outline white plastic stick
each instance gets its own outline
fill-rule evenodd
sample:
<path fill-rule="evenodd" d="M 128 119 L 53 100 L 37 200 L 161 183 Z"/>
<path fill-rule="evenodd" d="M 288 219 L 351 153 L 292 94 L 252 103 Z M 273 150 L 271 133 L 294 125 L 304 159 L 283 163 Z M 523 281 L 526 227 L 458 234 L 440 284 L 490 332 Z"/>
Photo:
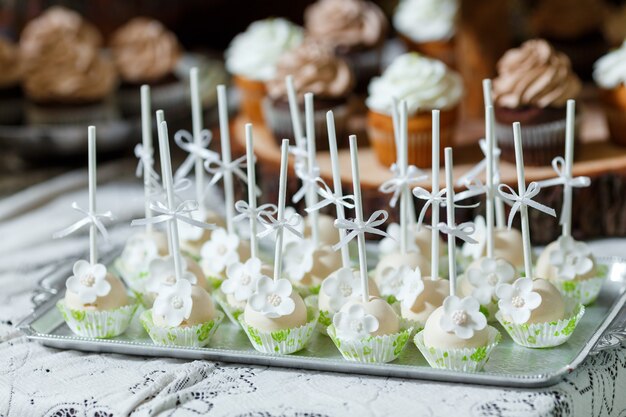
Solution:
<path fill-rule="evenodd" d="M 528 215 L 528 207 L 523 203 L 520 208 L 524 256 L 525 276 L 532 279 L 533 275 L 532 266 L 532 257 Z M 523 153 L 521 131 L 521 126 L 519 122 L 515 122 L 513 125 L 513 130 L 515 150 L 517 175 L 518 179 L 518 195 L 523 196 L 526 192 Z"/>
<path fill-rule="evenodd" d="M 334 115 L 332 111 L 328 111 L 326 115 L 329 144 L 329 150 L 332 170 L 334 194 L 335 198 L 340 199 L 343 195 L 340 170 L 338 156 L 337 143 L 334 120 Z M 342 266 L 346 268 L 350 267 L 350 258 L 348 244 L 341 247 Z M 338 220 L 345 220 L 345 212 L 344 207 L 340 204 L 336 204 L 336 215 Z M 339 229 L 340 240 L 344 239 L 346 235 L 345 229 Z"/>
<path fill-rule="evenodd" d="M 407 104 L 406 100 L 402 100 L 400 104 L 400 117 L 399 124 L 400 128 L 399 137 L 399 146 L 397 154 L 398 156 L 397 161 L 401 176 L 405 178 L 407 170 Z M 402 254 L 406 254 L 408 245 L 408 224 L 407 213 L 408 207 L 409 191 L 408 187 L 403 187 L 401 192 L 400 211 L 400 250 Z"/>
<path fill-rule="evenodd" d="M 356 220 L 359 224 L 363 224 L 363 213 L 361 192 L 358 155 L 357 140 L 356 135 L 351 135 L 349 139 L 353 185 L 355 209 L 355 214 Z M 364 303 L 369 301 L 368 277 L 367 270 L 367 263 L 364 233 L 358 233 L 357 237 L 358 241 L 358 246 L 359 266 L 362 289 L 362 296 Z"/>
<path fill-rule="evenodd" d="M 432 110 L 432 169 L 431 180 L 432 194 L 436 195 L 440 192 L 439 185 L 440 153 L 440 110 Z M 439 277 L 439 232 L 438 228 L 439 220 L 439 203 L 435 198 L 432 203 L 431 216 L 431 225 L 432 229 L 431 242 L 431 279 L 436 281 Z"/>
<path fill-rule="evenodd" d="M 572 173 L 574 153 L 575 118 L 575 101 L 571 99 L 567 101 L 566 124 L 566 135 L 565 158 L 565 176 L 568 180 L 572 177 Z M 563 190 L 563 210 L 565 214 L 562 226 L 562 236 L 571 236 L 571 228 L 572 192 L 572 188 L 568 181 L 566 181 Z"/>
<path fill-rule="evenodd" d="M 506 226 L 505 218 L 504 203 L 500 197 L 497 194 L 494 198 L 496 224 L 498 228 L 505 228 Z M 485 108 L 488 106 L 493 106 L 492 91 L 492 83 L 490 79 L 483 79 L 483 92 Z M 493 148 L 497 148 L 497 138 L 495 134 L 495 118 L 494 116 L 490 127 L 493 134 Z M 494 162 L 493 169 L 493 173 L 495 174 L 500 172 L 499 158 L 494 156 L 493 158 Z"/>
<path fill-rule="evenodd" d="M 252 124 L 248 122 L 245 126 L 246 148 L 247 176 L 248 200 L 248 204 L 251 214 L 249 219 L 251 255 L 252 258 L 258 258 L 257 226 L 256 210 L 257 206 L 256 193 L 255 186 L 256 182 L 255 177 L 255 162 L 253 144 L 253 137 Z"/>
<path fill-rule="evenodd" d="M 313 93 L 307 93 L 304 95 L 305 101 L 305 113 L 306 125 L 307 147 L 307 154 L 308 158 L 307 163 L 308 174 L 310 178 L 312 178 L 316 167 L 316 152 L 315 135 L 314 114 Z M 319 247 L 318 211 L 314 210 L 308 214 L 310 219 L 311 235 L 315 247 Z M 317 193 L 313 187 L 309 187 L 307 190 L 306 199 L 307 208 L 311 207 L 317 203 Z"/>
<path fill-rule="evenodd" d="M 301 115 L 297 100 L 296 92 L 293 81 L 293 76 L 288 75 L 285 80 L 287 90 L 290 114 L 292 123 L 292 126 L 295 138 L 295 143 L 298 148 L 304 149 L 304 138 L 302 130 Z"/>
<path fill-rule="evenodd" d="M 96 213 L 96 189 L 97 185 L 96 172 L 96 130 L 95 126 L 88 126 L 88 151 L 89 195 L 89 211 L 92 215 Z M 97 240 L 97 229 L 95 224 L 91 222 L 89 230 L 90 252 L 90 262 L 93 266 L 96 264 L 98 259 Z"/>
<path fill-rule="evenodd" d="M 202 108 L 198 82 L 198 67 L 193 67 L 190 71 L 190 84 L 192 119 L 192 130 L 195 145 L 200 147 L 202 142 L 201 132 L 203 128 Z M 195 177 L 196 199 L 203 214 L 205 206 L 204 195 L 204 171 L 202 158 L 197 154 L 195 154 L 194 168 L 195 172 Z"/>
<path fill-rule="evenodd" d="M 486 187 L 487 191 L 486 196 L 486 213 L 487 233 L 486 240 L 487 258 L 494 258 L 494 203 L 495 195 L 493 183 L 494 172 L 493 174 L 494 163 L 493 159 L 494 141 L 494 133 L 492 129 L 493 126 L 494 112 L 493 106 L 486 106 L 486 117 L 485 121 L 487 150 L 486 155 L 487 162 L 486 171 Z"/>
<path fill-rule="evenodd" d="M 161 124 L 164 120 L 164 110 L 157 110 L 156 113 L 157 128 L 157 132 L 159 140 L 159 152 L 161 156 L 160 136 L 161 132 L 160 133 L 161 127 L 160 129 Z M 168 244 L 168 249 L 170 254 L 174 254 L 173 247 L 173 238 L 171 222 L 166 225 L 166 232 Z M 161 157 L 161 167 L 162 175 L 163 177 L 164 162 Z M 164 178 L 161 179 L 164 181 Z"/>
<path fill-rule="evenodd" d="M 447 147 L 445 150 L 445 167 L 446 187 L 447 191 L 446 195 L 447 199 L 446 205 L 447 213 L 447 225 L 451 228 L 455 227 L 454 196 L 453 167 L 453 152 L 451 147 Z M 452 296 L 456 295 L 456 260 L 455 256 L 456 252 L 456 245 L 455 236 L 450 232 L 447 237 L 448 241 L 449 278 L 450 290 L 450 295 Z"/>
<path fill-rule="evenodd" d="M 224 85 L 217 85 L 218 101 L 218 106 L 221 150 L 222 156 L 222 164 L 227 165 L 231 164 L 230 134 L 229 130 L 228 109 L 226 90 Z M 234 228 L 233 221 L 234 199 L 233 180 L 232 171 L 227 169 L 224 173 L 223 178 L 225 201 L 225 207 L 227 228 L 228 234 L 234 234 Z"/>
<path fill-rule="evenodd" d="M 284 138 L 281 145 L 281 160 L 279 182 L 278 209 L 277 214 L 277 220 L 280 224 L 284 219 L 287 179 L 289 140 Z M 275 253 L 274 272 L 274 280 L 278 280 L 280 277 L 282 266 L 283 239 L 284 231 L 282 226 L 277 229 Z"/>
<path fill-rule="evenodd" d="M 399 158 L 401 145 L 400 140 L 400 134 L 401 128 L 399 122 L 400 118 L 398 110 L 398 103 L 396 98 L 392 96 L 392 118 L 394 133 L 394 140 L 396 151 L 396 164 L 399 164 Z M 412 194 L 410 190 L 408 190 L 409 197 L 406 200 L 407 210 L 407 223 L 413 226 L 417 223 L 416 222 L 415 208 Z M 407 140 L 407 145 L 405 148 L 405 152 L 408 152 L 408 138 Z M 408 161 L 407 164 L 408 167 Z"/>
<path fill-rule="evenodd" d="M 485 108 L 489 106 L 493 106 L 492 91 L 492 81 L 489 79 L 483 79 L 483 95 Z"/>
<path fill-rule="evenodd" d="M 142 85 L 140 89 L 141 99 L 141 112 L 142 134 L 142 146 L 145 153 L 153 154 L 153 144 L 151 118 L 151 102 L 150 87 L 147 85 Z M 153 168 L 151 164 L 144 160 L 143 165 L 144 203 L 145 218 L 152 218 L 152 211 L 150 208 L 150 176 Z M 153 225 L 149 222 L 146 226 L 146 232 L 150 233 L 153 229 Z"/>
<path fill-rule="evenodd" d="M 159 126 L 158 134 L 159 138 L 159 144 L 163 181 L 163 186 L 166 192 L 168 209 L 175 210 L 175 205 L 172 173 L 168 133 L 167 122 L 162 121 Z M 174 262 L 176 278 L 179 281 L 182 277 L 182 268 L 180 255 L 178 226 L 176 218 L 169 220 L 171 227 L 171 235 L 172 255 Z"/>

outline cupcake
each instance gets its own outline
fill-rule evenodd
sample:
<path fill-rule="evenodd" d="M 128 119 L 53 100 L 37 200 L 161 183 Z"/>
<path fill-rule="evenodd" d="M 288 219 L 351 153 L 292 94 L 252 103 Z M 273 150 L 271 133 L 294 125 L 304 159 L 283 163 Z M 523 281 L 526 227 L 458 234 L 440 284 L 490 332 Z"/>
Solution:
<path fill-rule="evenodd" d="M 338 56 L 346 60 L 354 72 L 356 78 L 358 90 L 365 90 L 370 79 L 379 73 L 382 53 L 382 47 L 387 33 L 388 25 L 386 18 L 378 6 L 372 2 L 360 0 L 319 0 L 306 8 L 304 16 L 306 35 L 330 46 Z"/>
<path fill-rule="evenodd" d="M 308 40 L 299 46 L 283 54 L 277 62 L 275 76 L 266 82 L 268 96 L 263 100 L 263 110 L 266 124 L 273 132 L 278 144 L 284 138 L 293 138 L 292 124 L 285 81 L 285 76 L 292 75 L 299 103 L 300 110 L 304 112 L 304 94 L 311 91 L 315 96 L 315 104 L 314 121 L 316 136 L 316 149 L 321 150 L 328 149 L 328 145 L 326 125 L 326 113 L 330 110 L 334 112 L 337 138 L 347 138 L 348 107 L 347 100 L 354 84 L 354 77 L 350 68 L 346 61 L 336 57 L 330 49 L 319 42 Z"/>
<path fill-rule="evenodd" d="M 546 40 L 536 39 L 525 42 L 518 48 L 507 51 L 497 64 L 498 76 L 493 82 L 493 94 L 497 136 L 502 159 L 515 163 L 512 122 L 520 122 L 524 126 L 523 137 L 524 161 L 526 165 L 533 166 L 549 165 L 554 157 L 561 155 L 565 145 L 565 129 L 566 103 L 568 99 L 575 99 L 581 91 L 581 82 L 573 72 L 568 58 L 563 53 L 557 52 Z"/>
<path fill-rule="evenodd" d="M 85 260 L 78 260 L 73 267 L 73 275 L 67 279 L 65 296 L 57 303 L 57 307 L 73 333 L 83 337 L 102 338 L 110 338 L 115 337 L 125 332 L 137 307 L 137 303 L 127 296 L 125 287 L 120 279 L 108 271 L 103 264 L 91 264 Z"/>
<path fill-rule="evenodd" d="M 392 117 L 393 99 L 406 100 L 408 109 L 408 164 L 424 168 L 431 167 L 431 147 L 432 119 L 431 110 L 440 108 L 440 138 L 442 150 L 453 143 L 453 136 L 456 123 L 459 103 L 463 93 L 463 85 L 459 74 L 451 70 L 443 62 L 415 53 L 407 53 L 396 58 L 380 77 L 375 78 L 370 82 L 366 104 L 369 110 L 367 116 L 367 130 L 370 142 L 380 162 L 388 167 L 397 161 Z"/>
<path fill-rule="evenodd" d="M 29 101 L 26 108 L 26 119 L 29 124 L 48 124 L 81 123 L 116 119 L 118 114 L 110 95 L 117 86 L 117 74 L 113 63 L 100 52 L 101 36 L 91 24 L 83 20 L 77 13 L 61 7 L 52 7 L 25 26 L 20 39 L 20 52 L 25 71 L 22 85 Z"/>
<path fill-rule="evenodd" d="M 598 60 L 594 66 L 593 77 L 596 83 L 601 89 L 600 94 L 607 120 L 610 134 L 610 139 L 615 143 L 621 145 L 626 145 L 626 103 L 626 40 L 622 46 L 612 51 Z"/>
<path fill-rule="evenodd" d="M 414 51 L 440 60 L 451 66 L 454 66 L 454 37 L 456 33 L 456 21 L 459 5 L 457 0 L 401 0 L 396 9 L 393 18 L 393 25 L 402 40 L 410 51 Z"/>
<path fill-rule="evenodd" d="M 571 298 L 584 305 L 591 304 L 597 297 L 607 274 L 606 268 L 598 264 L 588 245 L 583 242 L 576 241 L 570 236 L 560 236 L 556 241 L 551 243 L 546 247 L 537 260 L 536 271 L 537 275 L 545 278 L 555 285 L 564 296 Z"/>
<path fill-rule="evenodd" d="M 22 93 L 19 84 L 22 77 L 22 67 L 18 47 L 6 38 L 0 37 L 0 66 L 3 70 L 0 73 L 0 124 L 16 124 L 20 122 L 22 115 L 22 103 L 21 99 Z"/>
<path fill-rule="evenodd" d="M 240 103 L 242 115 L 251 123 L 263 123 L 262 101 L 266 94 L 265 81 L 275 77 L 277 61 L 282 53 L 297 46 L 302 42 L 303 34 L 302 28 L 282 18 L 271 18 L 254 22 L 245 31 L 234 38 L 225 53 L 225 62 L 227 70 L 233 75 L 233 81 L 240 93 Z"/>
<path fill-rule="evenodd" d="M 151 86 L 151 97 L 153 104 L 153 108 L 168 110 L 188 103 L 188 94 L 184 86 L 178 79 L 175 73 L 175 69 L 182 54 L 180 45 L 175 35 L 156 20 L 144 17 L 136 17 L 118 29 L 112 34 L 109 44 L 116 68 L 123 82 L 119 96 L 121 109 L 125 115 L 138 115 L 140 110 L 140 97 L 138 90 L 140 85 L 147 84 Z"/>

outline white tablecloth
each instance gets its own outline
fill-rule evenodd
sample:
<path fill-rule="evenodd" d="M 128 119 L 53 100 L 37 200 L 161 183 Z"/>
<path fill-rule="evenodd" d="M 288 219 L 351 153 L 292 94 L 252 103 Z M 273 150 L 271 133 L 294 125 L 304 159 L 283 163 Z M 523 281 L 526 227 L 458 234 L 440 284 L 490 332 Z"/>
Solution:
<path fill-rule="evenodd" d="M 191 416 L 207 414 L 213 416 L 365 416 L 376 415 L 455 416 L 626 416 L 626 349 L 607 351 L 591 358 L 559 384 L 549 388 L 533 390 L 513 390 L 497 388 L 269 368 L 199 361 L 192 362 L 168 359 L 149 359 L 108 354 L 92 354 L 51 349 L 27 340 L 12 326 L 32 308 L 30 300 L 38 281 L 59 264 L 72 262 L 85 251 L 87 243 L 84 235 L 51 242 L 51 234 L 75 220 L 77 215 L 68 208 L 74 199 L 86 208 L 86 192 L 81 190 L 72 194 L 52 199 L 43 206 L 0 223 L 0 416 L 104 417 L 109 416 Z M 113 210 L 120 225 L 110 228 L 113 242 L 122 242 L 130 232 L 127 220 L 140 216 L 142 208 L 141 191 L 137 183 L 130 181 L 103 185 L 99 190 L 99 210 Z M 626 240 L 608 240 L 593 243 L 594 252 L 604 255 L 623 255 L 626 249 Z"/>

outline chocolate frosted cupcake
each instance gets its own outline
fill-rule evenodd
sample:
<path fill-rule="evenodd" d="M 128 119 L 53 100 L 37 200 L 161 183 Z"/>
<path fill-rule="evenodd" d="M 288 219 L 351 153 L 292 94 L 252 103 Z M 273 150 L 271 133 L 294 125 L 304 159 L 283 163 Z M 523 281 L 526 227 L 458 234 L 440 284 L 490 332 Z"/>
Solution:
<path fill-rule="evenodd" d="M 0 67 L 3 71 L 0 71 L 0 124 L 14 124 L 20 121 L 22 112 L 21 99 L 22 93 L 19 85 L 22 75 L 22 67 L 17 46 L 7 39 L 0 37 Z"/>
<path fill-rule="evenodd" d="M 303 32 L 302 28 L 282 18 L 271 18 L 264 20 L 253 22 L 246 31 L 236 36 L 231 43 L 225 54 L 227 70 L 233 75 L 233 80 L 241 95 L 241 112 L 251 122 L 263 122 L 262 101 L 266 94 L 265 82 L 275 76 L 276 70 L 276 64 L 282 53 L 297 46 L 302 42 Z"/>
<path fill-rule="evenodd" d="M 123 83 L 120 95 L 120 104 L 125 114 L 135 115 L 140 113 L 140 102 L 139 85 L 146 84 L 151 86 L 151 98 L 155 108 L 166 109 L 176 103 L 187 100 L 188 96 L 183 84 L 179 82 L 175 74 L 175 69 L 181 56 L 181 48 L 175 35 L 158 21 L 144 17 L 138 17 L 131 20 L 114 32 L 110 41 L 110 46 L 115 64 Z"/>
<path fill-rule="evenodd" d="M 593 77 L 596 83 L 601 89 L 600 94 L 607 119 L 610 133 L 610 139 L 614 142 L 621 145 L 626 145 L 626 40 L 622 46 L 612 51 L 598 60 L 595 64 L 594 68 Z"/>
<path fill-rule="evenodd" d="M 388 28 L 387 20 L 380 8 L 372 2 L 359 0 L 320 0 L 305 9 L 305 28 L 308 36 L 329 45 L 337 55 L 346 60 L 354 71 L 357 82 L 357 89 L 365 89 L 370 79 L 379 73 L 382 53 L 382 47 Z"/>
<path fill-rule="evenodd" d="M 326 125 L 326 112 L 330 110 L 334 112 L 337 138 L 340 144 L 347 141 L 348 106 L 347 102 L 348 96 L 351 92 L 354 84 L 354 76 L 348 64 L 343 60 L 335 56 L 332 51 L 323 44 L 312 40 L 308 40 L 299 46 L 282 55 L 277 64 L 275 77 L 265 83 L 268 95 L 263 102 L 263 110 L 266 123 L 273 132 L 278 144 L 284 138 L 293 138 L 294 134 L 291 120 L 285 79 L 288 75 L 292 75 L 301 111 L 304 111 L 304 94 L 310 92 L 315 95 L 315 121 L 316 143 L 317 149 L 328 149 L 328 145 Z"/>
<path fill-rule="evenodd" d="M 82 19 L 77 13 L 61 7 L 53 7 L 29 23 L 22 32 L 20 42 L 20 53 L 24 67 L 23 87 L 26 95 L 30 100 L 26 108 L 26 121 L 33 124 L 52 124 L 92 122 L 117 118 L 117 112 L 111 99 L 111 93 L 117 85 L 117 76 L 113 63 L 100 52 L 101 37 L 95 27 Z"/>
<path fill-rule="evenodd" d="M 512 123 L 516 121 L 522 123 L 522 135 L 524 154 L 524 161 L 527 165 L 536 166 L 549 165 L 555 156 L 562 155 L 565 144 L 565 129 L 566 103 L 568 99 L 575 99 L 581 91 L 581 82 L 573 72 L 568 58 L 563 53 L 557 52 L 546 40 L 529 40 L 518 48 L 507 51 L 497 64 L 498 76 L 493 82 L 493 93 L 496 121 L 496 132 L 502 152 L 502 158 L 515 163 Z"/>

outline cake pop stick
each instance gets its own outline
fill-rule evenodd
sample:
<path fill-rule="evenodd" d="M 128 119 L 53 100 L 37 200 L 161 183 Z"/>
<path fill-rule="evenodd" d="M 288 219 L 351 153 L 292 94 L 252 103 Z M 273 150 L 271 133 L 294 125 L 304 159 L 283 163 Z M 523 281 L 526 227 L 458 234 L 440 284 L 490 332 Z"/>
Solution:
<path fill-rule="evenodd" d="M 567 179 L 572 179 L 572 170 L 574 151 L 575 116 L 575 101 L 571 99 L 567 101 L 566 118 L 566 133 L 565 156 L 565 163 L 564 165 L 565 175 Z M 565 181 L 563 185 L 563 206 L 561 218 L 562 228 L 562 236 L 571 236 L 571 225 L 572 195 L 572 186 L 571 181 Z"/>
<path fill-rule="evenodd" d="M 219 123 L 220 133 L 220 138 L 222 157 L 222 164 L 228 167 L 231 163 L 230 134 L 229 132 L 228 109 L 226 91 L 226 87 L 222 85 L 217 86 L 218 100 Z M 224 184 L 225 206 L 227 230 L 229 234 L 234 234 L 233 215 L 234 201 L 233 178 L 231 169 L 226 169 L 223 173 Z"/>
<path fill-rule="evenodd" d="M 247 186 L 248 190 L 248 204 L 251 214 L 249 217 L 250 227 L 250 236 L 251 258 L 258 258 L 257 226 L 257 218 L 255 214 L 257 207 L 257 202 L 254 184 L 256 184 L 255 175 L 255 161 L 253 143 L 253 139 L 252 124 L 248 122 L 245 126 L 246 146 L 247 174 L 248 182 Z"/>
<path fill-rule="evenodd" d="M 432 110 L 432 168 L 431 181 L 432 195 L 438 195 L 440 192 L 439 188 L 440 146 L 440 110 Z M 438 228 L 439 220 L 439 203 L 438 199 L 433 199 L 431 214 L 431 225 L 432 229 L 431 242 L 431 279 L 436 280 L 439 276 L 439 232 Z"/>
<path fill-rule="evenodd" d="M 192 128 L 194 143 L 197 148 L 203 147 L 203 139 L 202 134 L 203 126 L 202 109 L 198 83 L 198 67 L 193 67 L 190 71 L 190 91 L 191 99 L 192 121 Z M 195 185 L 196 200 L 198 201 L 201 212 L 203 212 L 205 208 L 204 203 L 204 175 L 203 160 L 200 155 L 196 153 L 194 157 Z"/>
<path fill-rule="evenodd" d="M 96 151 L 96 130 L 95 126 L 88 126 L 88 175 L 89 209 L 89 213 L 96 213 Z M 91 265 L 97 264 L 98 255 L 97 244 L 97 231 L 96 224 L 92 222 L 89 228 L 90 256 L 90 261 Z"/>
<path fill-rule="evenodd" d="M 304 95 L 305 101 L 306 135 L 307 137 L 307 166 L 309 178 L 313 178 L 315 175 L 316 160 L 315 156 L 316 152 L 315 139 L 314 110 L 313 99 L 313 93 L 307 93 Z M 316 248 L 319 244 L 318 215 L 318 211 L 313 211 L 309 213 L 310 218 L 311 236 Z M 307 207 L 311 207 L 317 203 L 317 194 L 314 187 L 307 187 L 306 202 Z"/>
<path fill-rule="evenodd" d="M 495 196 L 494 202 L 496 222 L 498 228 L 504 228 L 506 224 L 505 221 L 505 217 L 504 204 L 502 200 L 499 196 Z M 493 107 L 492 90 L 492 83 L 490 79 L 483 79 L 483 89 L 484 103 L 486 107 L 491 106 Z M 495 116 L 491 121 L 490 128 L 493 133 L 493 149 L 497 148 L 497 138 L 495 135 Z M 499 162 L 499 158 L 494 155 L 493 158 L 493 170 L 495 174 L 500 172 Z"/>
<path fill-rule="evenodd" d="M 334 195 L 337 200 L 340 200 L 343 196 L 342 186 L 338 156 L 337 143 L 334 120 L 334 116 L 332 111 L 328 111 L 326 115 L 327 121 L 327 126 L 329 141 L 329 151 L 330 155 L 333 179 Z M 342 266 L 346 268 L 350 267 L 350 261 L 349 248 L 347 245 L 341 247 Z M 343 204 L 336 203 L 336 215 L 338 220 L 345 220 L 345 212 Z M 345 238 L 346 234 L 345 229 L 339 229 L 340 240 Z"/>
<path fill-rule="evenodd" d="M 520 208 L 521 223 L 523 243 L 525 276 L 532 279 L 533 272 L 532 269 L 532 257 L 529 226 L 528 215 L 528 207 L 523 203 Z M 526 193 L 525 176 L 523 154 L 523 150 L 521 140 L 521 126 L 519 122 L 514 122 L 513 127 L 514 140 L 516 163 L 516 168 L 518 180 L 518 194 L 523 197 Z"/>
<path fill-rule="evenodd" d="M 488 258 L 494 258 L 494 205 L 495 195 L 493 186 L 494 166 L 493 156 L 494 144 L 494 134 L 493 127 L 494 111 L 493 106 L 489 105 L 486 108 L 486 118 L 485 122 L 487 151 L 486 158 L 486 221 L 487 225 L 486 248 Z"/>
<path fill-rule="evenodd" d="M 287 177 L 289 140 L 284 138 L 281 145 L 281 160 L 279 182 L 278 209 L 277 214 L 277 223 L 280 224 L 284 222 L 285 218 L 285 203 L 286 197 Z M 274 281 L 279 280 L 282 268 L 283 242 L 284 231 L 283 227 L 278 227 L 276 233 L 275 261 L 274 264 Z"/>
<path fill-rule="evenodd" d="M 453 157 L 452 148 L 448 147 L 445 150 L 445 171 L 446 187 L 447 191 L 446 195 L 447 223 L 448 228 L 453 229 L 456 227 L 455 222 L 455 216 L 453 170 Z M 455 235 L 452 233 L 448 233 L 448 249 L 449 271 L 450 296 L 456 295 L 456 246 Z"/>
<path fill-rule="evenodd" d="M 292 124 L 295 140 L 296 147 L 301 150 L 305 150 L 304 138 L 302 130 L 301 116 L 297 100 L 296 92 L 293 81 L 293 75 L 288 75 L 285 80 L 287 90 L 289 107 Z"/>
<path fill-rule="evenodd" d="M 397 159 L 396 164 L 400 165 L 399 164 L 399 160 L 400 150 L 403 149 L 405 153 L 408 152 L 408 142 L 403 148 L 400 141 L 400 134 L 401 130 L 400 121 L 400 116 L 398 110 L 398 102 L 396 98 L 392 96 L 392 119 L 394 131 L 394 140 L 395 142 Z M 407 220 L 410 225 L 415 225 L 416 223 L 415 208 L 413 198 L 409 195 L 407 199 Z M 410 194 L 410 190 L 408 186 L 406 191 Z M 405 127 L 409 123 L 405 120 Z"/>
<path fill-rule="evenodd" d="M 152 213 L 150 207 L 150 194 L 151 180 L 153 173 L 152 161 L 153 147 L 151 116 L 151 108 L 150 87 L 147 85 L 142 85 L 140 90 L 141 96 L 141 112 L 142 134 L 142 153 L 150 156 L 141 160 L 143 167 L 144 197 L 144 209 L 146 218 L 152 217 Z M 153 229 L 153 224 L 146 224 L 146 232 L 151 233 Z"/>
<path fill-rule="evenodd" d="M 163 123 L 165 118 L 163 110 L 156 110 L 157 131 L 159 143 L 159 153 L 161 157 L 161 165 L 162 177 L 163 175 L 164 165 L 164 161 L 162 160 L 161 141 L 160 137 L 161 133 L 161 123 Z M 174 253 L 173 242 L 173 237 L 172 226 L 171 222 L 167 222 L 166 233 L 168 244 L 168 250 L 170 254 Z M 164 186 L 165 197 L 167 200 L 167 191 Z M 165 182 L 162 183 L 165 184 Z"/>
<path fill-rule="evenodd" d="M 402 100 L 400 107 L 400 117 L 399 126 L 400 126 L 398 156 L 398 163 L 401 177 L 405 177 L 408 169 L 407 165 L 407 104 L 405 100 Z M 408 243 L 408 221 L 407 217 L 408 205 L 408 201 L 410 197 L 408 186 L 404 186 L 401 192 L 400 213 L 400 229 L 401 233 L 400 240 L 400 250 L 402 254 L 406 254 Z"/>

